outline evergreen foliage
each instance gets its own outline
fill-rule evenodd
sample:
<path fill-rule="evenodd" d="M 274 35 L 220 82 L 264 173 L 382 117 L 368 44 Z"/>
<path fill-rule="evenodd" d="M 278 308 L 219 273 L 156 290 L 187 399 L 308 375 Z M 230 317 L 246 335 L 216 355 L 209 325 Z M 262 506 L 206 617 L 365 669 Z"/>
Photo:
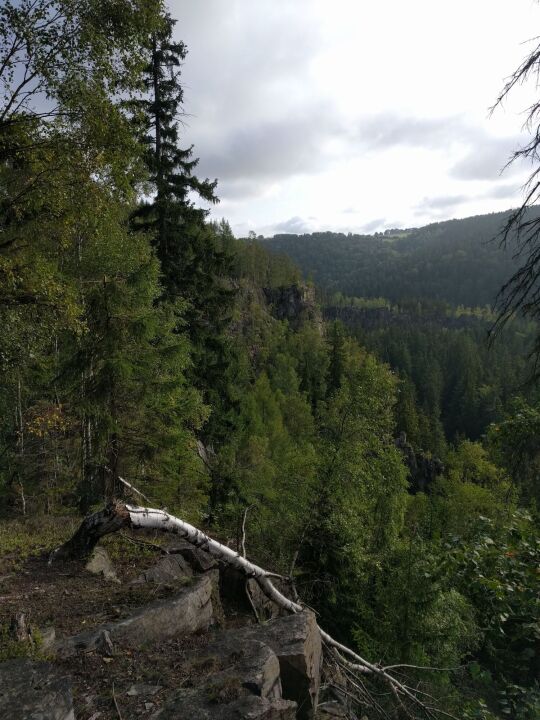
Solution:
<path fill-rule="evenodd" d="M 294 578 L 300 595 L 320 613 L 322 625 L 366 655 L 404 666 L 399 670 L 457 717 L 532 720 L 538 713 L 538 500 L 540 407 L 536 385 L 523 391 L 534 325 L 511 323 L 493 351 L 483 341 L 494 314 L 487 306 L 509 268 L 495 247 L 479 243 L 502 219 L 496 216 L 439 224 L 395 238 L 318 235 L 307 238 L 235 239 L 226 221 L 210 223 L 200 202 L 214 202 L 215 183 L 196 179 L 193 149 L 182 147 L 179 120 L 183 98 L 179 72 L 187 49 L 173 38 L 174 22 L 158 1 L 21 0 L 0 7 L 0 314 L 0 508 L 3 516 L 75 513 L 122 492 L 119 476 L 125 476 L 156 502 L 198 523 L 207 522 L 229 542 L 238 543 L 243 519 L 249 556 Z M 267 248 L 286 250 L 326 286 L 321 307 L 288 256 L 269 252 Z M 33 78 L 20 94 L 14 69 L 21 63 Z M 433 472 L 425 483 L 414 485 L 413 462 Z M 38 112 L 37 98 L 46 99 L 48 112 Z M 411 665 L 439 667 L 431 675 Z M 388 714 L 392 698 L 379 699 Z"/>

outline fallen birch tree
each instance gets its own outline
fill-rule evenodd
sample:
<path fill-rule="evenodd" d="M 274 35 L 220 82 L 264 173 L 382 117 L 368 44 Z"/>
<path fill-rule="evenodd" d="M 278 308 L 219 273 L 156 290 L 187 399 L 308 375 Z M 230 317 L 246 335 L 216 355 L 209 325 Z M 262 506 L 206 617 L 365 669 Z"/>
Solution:
<path fill-rule="evenodd" d="M 61 560 L 82 559 L 90 553 L 102 537 L 125 528 L 155 530 L 176 534 L 201 549 L 244 574 L 247 579 L 254 579 L 266 596 L 280 607 L 291 613 L 302 612 L 304 608 L 301 603 L 292 601 L 272 584 L 272 578 L 288 579 L 260 567 L 229 547 L 215 540 L 191 524 L 163 510 L 131 505 L 117 500 L 108 504 L 104 509 L 86 517 L 74 535 L 50 555 L 49 563 Z M 389 717 L 366 687 L 362 679 L 367 676 L 378 679 L 387 685 L 395 699 L 396 707 L 403 711 L 405 717 L 415 718 L 411 711 L 421 712 L 421 717 L 434 718 L 439 715 L 455 717 L 429 703 L 436 700 L 417 688 L 412 687 L 397 679 L 391 668 L 370 662 L 348 647 L 338 642 L 319 627 L 324 646 L 330 654 L 335 665 L 343 670 L 355 690 L 357 701 L 363 704 L 369 703 L 383 717 Z M 128 488 L 142 496 L 133 486 L 121 479 Z"/>

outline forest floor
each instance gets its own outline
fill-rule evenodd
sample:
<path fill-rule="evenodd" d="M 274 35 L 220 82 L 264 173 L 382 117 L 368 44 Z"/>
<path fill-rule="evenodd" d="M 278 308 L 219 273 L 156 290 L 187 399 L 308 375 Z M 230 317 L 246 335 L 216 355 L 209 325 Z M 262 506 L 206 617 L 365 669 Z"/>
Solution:
<path fill-rule="evenodd" d="M 65 562 L 49 565 L 48 560 L 51 550 L 70 537 L 80 522 L 78 518 L 45 518 L 22 521 L 0 521 L 0 661 L 13 655 L 13 644 L 4 642 L 11 619 L 19 612 L 24 613 L 28 627 L 43 632 L 53 626 L 57 638 L 67 637 L 110 621 L 122 619 L 134 609 L 178 592 L 179 584 L 128 584 L 160 558 L 159 543 L 163 536 L 144 538 L 156 544 L 155 548 L 140 544 L 141 532 L 134 535 L 128 531 L 103 538 L 100 544 L 110 556 L 120 583 L 111 582 L 86 570 L 84 562 Z M 79 653 L 67 659 L 54 659 L 55 664 L 65 669 L 73 681 L 75 707 L 78 720 L 114 720 L 136 717 L 150 717 L 174 688 L 191 686 L 194 673 L 199 677 L 214 668 L 194 667 L 185 659 L 196 649 L 208 643 L 208 635 L 192 635 L 175 639 L 147 648 L 115 648 L 114 657 L 105 657 L 95 652 Z M 227 627 L 252 621 L 233 608 L 227 608 Z M 32 658 L 53 660 L 37 646 L 30 654 Z"/>

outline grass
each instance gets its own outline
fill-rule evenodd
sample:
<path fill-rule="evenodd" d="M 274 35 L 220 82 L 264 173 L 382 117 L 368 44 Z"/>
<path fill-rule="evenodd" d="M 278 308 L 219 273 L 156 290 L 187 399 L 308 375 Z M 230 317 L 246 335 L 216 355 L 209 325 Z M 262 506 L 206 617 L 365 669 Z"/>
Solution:
<path fill-rule="evenodd" d="M 75 530 L 79 523 L 79 519 L 74 517 L 33 516 L 32 517 L 9 520 L 0 520 L 0 573 L 18 570 L 28 557 L 38 555 L 56 547 L 66 540 Z"/>
<path fill-rule="evenodd" d="M 75 516 L 32 516 L 27 518 L 7 519 L 0 519 L 0 575 L 20 569 L 27 558 L 51 551 L 72 536 L 78 527 L 82 518 Z M 129 530 L 122 534 L 118 533 L 104 537 L 100 542 L 107 550 L 113 562 L 123 562 L 157 556 L 158 549 L 146 545 L 135 537 L 134 542 L 129 540 Z M 164 534 L 152 539 L 152 543 L 158 546 L 167 540 Z"/>

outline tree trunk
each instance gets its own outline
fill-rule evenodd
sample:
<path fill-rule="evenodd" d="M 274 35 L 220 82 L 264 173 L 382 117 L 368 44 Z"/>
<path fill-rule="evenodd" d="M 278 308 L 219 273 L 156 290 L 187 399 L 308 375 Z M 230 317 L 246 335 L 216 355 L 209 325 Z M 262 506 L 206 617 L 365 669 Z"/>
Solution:
<path fill-rule="evenodd" d="M 118 501 L 113 501 L 102 510 L 86 517 L 77 531 L 68 541 L 54 551 L 51 555 L 49 563 L 58 560 L 82 559 L 89 555 L 99 541 L 104 535 L 112 533 L 130 525 L 130 515 L 125 505 Z"/>

